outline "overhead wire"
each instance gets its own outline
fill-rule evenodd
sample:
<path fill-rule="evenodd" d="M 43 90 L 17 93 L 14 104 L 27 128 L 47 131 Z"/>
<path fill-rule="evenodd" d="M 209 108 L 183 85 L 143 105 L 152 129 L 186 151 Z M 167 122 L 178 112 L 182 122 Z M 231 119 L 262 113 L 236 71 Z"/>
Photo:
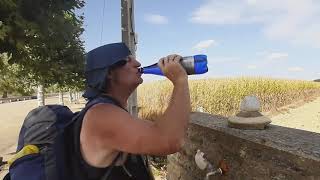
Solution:
<path fill-rule="evenodd" d="M 100 46 L 102 43 L 103 34 L 104 26 L 104 20 L 105 8 L 105 4 L 106 0 L 103 0 L 103 7 L 102 20 L 101 25 L 102 23 L 101 28 L 100 42 Z"/>

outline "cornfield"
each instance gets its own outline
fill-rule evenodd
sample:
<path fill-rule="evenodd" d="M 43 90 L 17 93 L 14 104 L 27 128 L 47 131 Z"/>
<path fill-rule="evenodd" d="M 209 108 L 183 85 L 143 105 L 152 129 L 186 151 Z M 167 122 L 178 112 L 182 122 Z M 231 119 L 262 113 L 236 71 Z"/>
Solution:
<path fill-rule="evenodd" d="M 191 99 L 192 111 L 196 111 L 200 110 L 211 114 L 227 116 L 235 114 L 239 110 L 240 102 L 246 95 L 254 95 L 258 97 L 261 103 L 261 110 L 264 112 L 287 105 L 299 100 L 306 100 L 320 95 L 320 83 L 316 82 L 297 80 L 286 80 L 262 78 L 246 78 L 211 79 L 193 80 L 189 80 L 189 84 Z M 141 85 L 138 89 L 138 96 L 139 116 L 143 118 L 152 120 L 156 119 L 158 115 L 163 113 L 168 105 L 173 87 L 173 85 L 167 80 L 161 81 Z"/>

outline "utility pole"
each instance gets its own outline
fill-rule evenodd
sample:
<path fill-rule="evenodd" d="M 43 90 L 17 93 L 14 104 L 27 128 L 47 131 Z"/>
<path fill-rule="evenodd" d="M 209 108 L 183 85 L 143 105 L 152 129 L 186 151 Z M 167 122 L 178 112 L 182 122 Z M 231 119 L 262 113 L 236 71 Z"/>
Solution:
<path fill-rule="evenodd" d="M 136 39 L 136 35 L 134 29 L 134 0 L 121 0 L 121 22 L 122 40 L 129 48 L 133 56 L 135 56 L 136 46 L 137 42 Z M 136 116 L 137 118 L 138 114 L 137 101 L 137 90 L 135 90 L 130 96 L 128 100 L 128 109 L 130 114 Z"/>

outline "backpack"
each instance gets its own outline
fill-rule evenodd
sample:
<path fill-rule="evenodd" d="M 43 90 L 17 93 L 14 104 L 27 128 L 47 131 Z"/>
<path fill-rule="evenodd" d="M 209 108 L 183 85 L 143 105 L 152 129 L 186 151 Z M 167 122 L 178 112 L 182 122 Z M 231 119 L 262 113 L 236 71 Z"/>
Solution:
<path fill-rule="evenodd" d="M 17 150 L 15 156 L 6 163 L 9 165 L 9 173 L 4 178 L 4 180 L 20 180 L 24 179 L 33 180 L 50 180 L 65 179 L 63 161 L 60 159 L 64 157 L 63 147 L 65 142 L 64 143 L 63 133 L 66 128 L 79 118 L 82 118 L 87 110 L 94 105 L 101 102 L 108 102 L 120 106 L 110 98 L 105 98 L 98 98 L 88 102 L 82 111 L 74 113 L 66 106 L 58 105 L 47 105 L 36 108 L 29 112 L 24 121 L 19 134 Z M 116 157 L 113 161 L 109 169 L 104 176 L 103 179 L 107 179 L 117 159 L 120 157 L 121 153 Z"/>

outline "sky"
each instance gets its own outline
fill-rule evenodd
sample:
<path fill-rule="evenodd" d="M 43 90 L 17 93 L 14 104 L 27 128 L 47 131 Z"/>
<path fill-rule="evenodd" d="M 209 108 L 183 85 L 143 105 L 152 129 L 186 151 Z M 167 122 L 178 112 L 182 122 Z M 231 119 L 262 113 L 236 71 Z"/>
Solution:
<path fill-rule="evenodd" d="M 174 53 L 184 56 L 189 56 L 199 54 L 205 54 L 208 58 L 208 66 L 209 70 L 206 74 L 189 76 L 191 79 L 202 78 L 248 77 L 267 77 L 285 79 L 312 80 L 320 78 L 320 0 L 314 0 L 193 0 L 164 0 L 158 1 L 134 0 L 134 6 L 135 30 L 138 35 L 137 58 L 144 67 L 156 62 L 162 57 Z M 92 0 L 86 2 L 85 7 L 80 11 L 85 17 L 84 25 L 85 31 L 82 36 L 87 52 L 102 45 L 121 41 L 120 0 Z M 158 75 L 143 75 L 144 81 L 151 81 L 161 79 Z"/>

